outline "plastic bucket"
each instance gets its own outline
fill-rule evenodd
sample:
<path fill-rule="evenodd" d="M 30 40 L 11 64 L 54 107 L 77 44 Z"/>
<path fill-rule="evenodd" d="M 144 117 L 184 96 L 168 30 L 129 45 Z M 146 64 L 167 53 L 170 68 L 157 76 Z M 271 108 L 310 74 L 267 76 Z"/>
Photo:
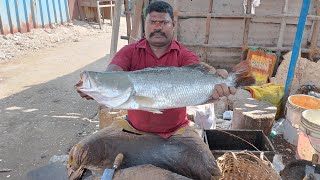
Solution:
<path fill-rule="evenodd" d="M 320 99 L 316 98 L 315 97 L 302 94 L 296 94 L 298 95 L 293 95 L 289 97 L 286 105 L 287 111 L 286 115 L 286 119 L 291 123 L 293 127 L 298 128 L 300 127 L 301 117 L 301 113 L 306 110 L 311 109 L 320 109 Z"/>
<path fill-rule="evenodd" d="M 297 146 L 298 142 L 298 138 L 300 131 L 300 129 L 298 129 L 292 126 L 290 122 L 286 119 L 285 119 L 283 123 L 283 136 L 286 141 L 291 144 Z"/>
<path fill-rule="evenodd" d="M 302 113 L 302 116 L 300 130 L 301 130 L 299 134 L 297 150 L 297 157 L 300 159 L 311 160 L 313 154 L 318 154 L 320 157 L 320 110 L 307 110 Z"/>

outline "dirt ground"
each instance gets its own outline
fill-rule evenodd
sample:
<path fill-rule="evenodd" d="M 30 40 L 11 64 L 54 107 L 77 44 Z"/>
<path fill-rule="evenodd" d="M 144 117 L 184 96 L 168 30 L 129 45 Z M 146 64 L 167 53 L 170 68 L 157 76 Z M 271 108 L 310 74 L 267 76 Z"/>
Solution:
<path fill-rule="evenodd" d="M 77 142 L 86 136 L 95 132 L 98 128 L 98 120 L 96 115 L 98 107 L 98 103 L 81 99 L 76 92 L 73 85 L 78 82 L 80 71 L 85 70 L 104 70 L 109 60 L 111 36 L 111 26 L 106 23 L 101 31 L 96 24 L 76 23 L 63 27 L 57 27 L 56 29 L 36 30 L 31 33 L 4 36 L 0 36 L 0 51 L 3 57 L 0 62 L 0 174 L 0 179 L 22 179 L 28 171 L 47 164 L 52 156 L 67 154 L 68 150 Z M 124 17 L 121 21 L 120 35 L 126 35 Z M 119 48 L 125 45 L 127 41 L 119 39 Z M 12 170 L 8 172 L 1 172 L 4 170 Z"/>

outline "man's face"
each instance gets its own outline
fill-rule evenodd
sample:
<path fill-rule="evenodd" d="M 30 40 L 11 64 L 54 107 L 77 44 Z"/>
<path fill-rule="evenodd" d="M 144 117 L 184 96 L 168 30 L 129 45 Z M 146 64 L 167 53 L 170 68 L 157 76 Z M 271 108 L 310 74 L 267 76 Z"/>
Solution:
<path fill-rule="evenodd" d="M 147 15 L 145 23 L 145 32 L 146 38 L 148 41 L 150 45 L 158 47 L 166 46 L 167 45 L 172 41 L 174 32 L 174 23 L 173 21 L 168 13 L 164 13 L 156 12 L 154 11 Z"/>

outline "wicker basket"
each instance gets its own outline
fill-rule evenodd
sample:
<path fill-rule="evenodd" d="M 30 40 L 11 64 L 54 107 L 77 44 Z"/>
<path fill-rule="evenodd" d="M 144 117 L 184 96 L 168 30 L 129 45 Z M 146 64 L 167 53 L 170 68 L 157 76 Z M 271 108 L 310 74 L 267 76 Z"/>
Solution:
<path fill-rule="evenodd" d="M 279 175 L 273 167 L 271 163 L 264 157 L 262 153 L 260 158 L 251 153 L 245 151 L 243 152 L 236 152 L 238 153 L 230 152 L 226 152 L 223 156 L 219 157 L 217 161 L 222 173 L 222 177 L 221 180 L 274 180 L 281 179 Z"/>

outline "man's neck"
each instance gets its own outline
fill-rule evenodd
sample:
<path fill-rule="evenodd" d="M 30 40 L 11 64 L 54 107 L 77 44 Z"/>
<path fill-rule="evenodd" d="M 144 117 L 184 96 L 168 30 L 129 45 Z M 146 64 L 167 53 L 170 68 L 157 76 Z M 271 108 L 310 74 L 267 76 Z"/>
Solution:
<path fill-rule="evenodd" d="M 151 49 L 157 58 L 159 58 L 163 55 L 165 54 L 171 43 L 168 44 L 168 45 L 160 47 L 150 45 Z"/>

